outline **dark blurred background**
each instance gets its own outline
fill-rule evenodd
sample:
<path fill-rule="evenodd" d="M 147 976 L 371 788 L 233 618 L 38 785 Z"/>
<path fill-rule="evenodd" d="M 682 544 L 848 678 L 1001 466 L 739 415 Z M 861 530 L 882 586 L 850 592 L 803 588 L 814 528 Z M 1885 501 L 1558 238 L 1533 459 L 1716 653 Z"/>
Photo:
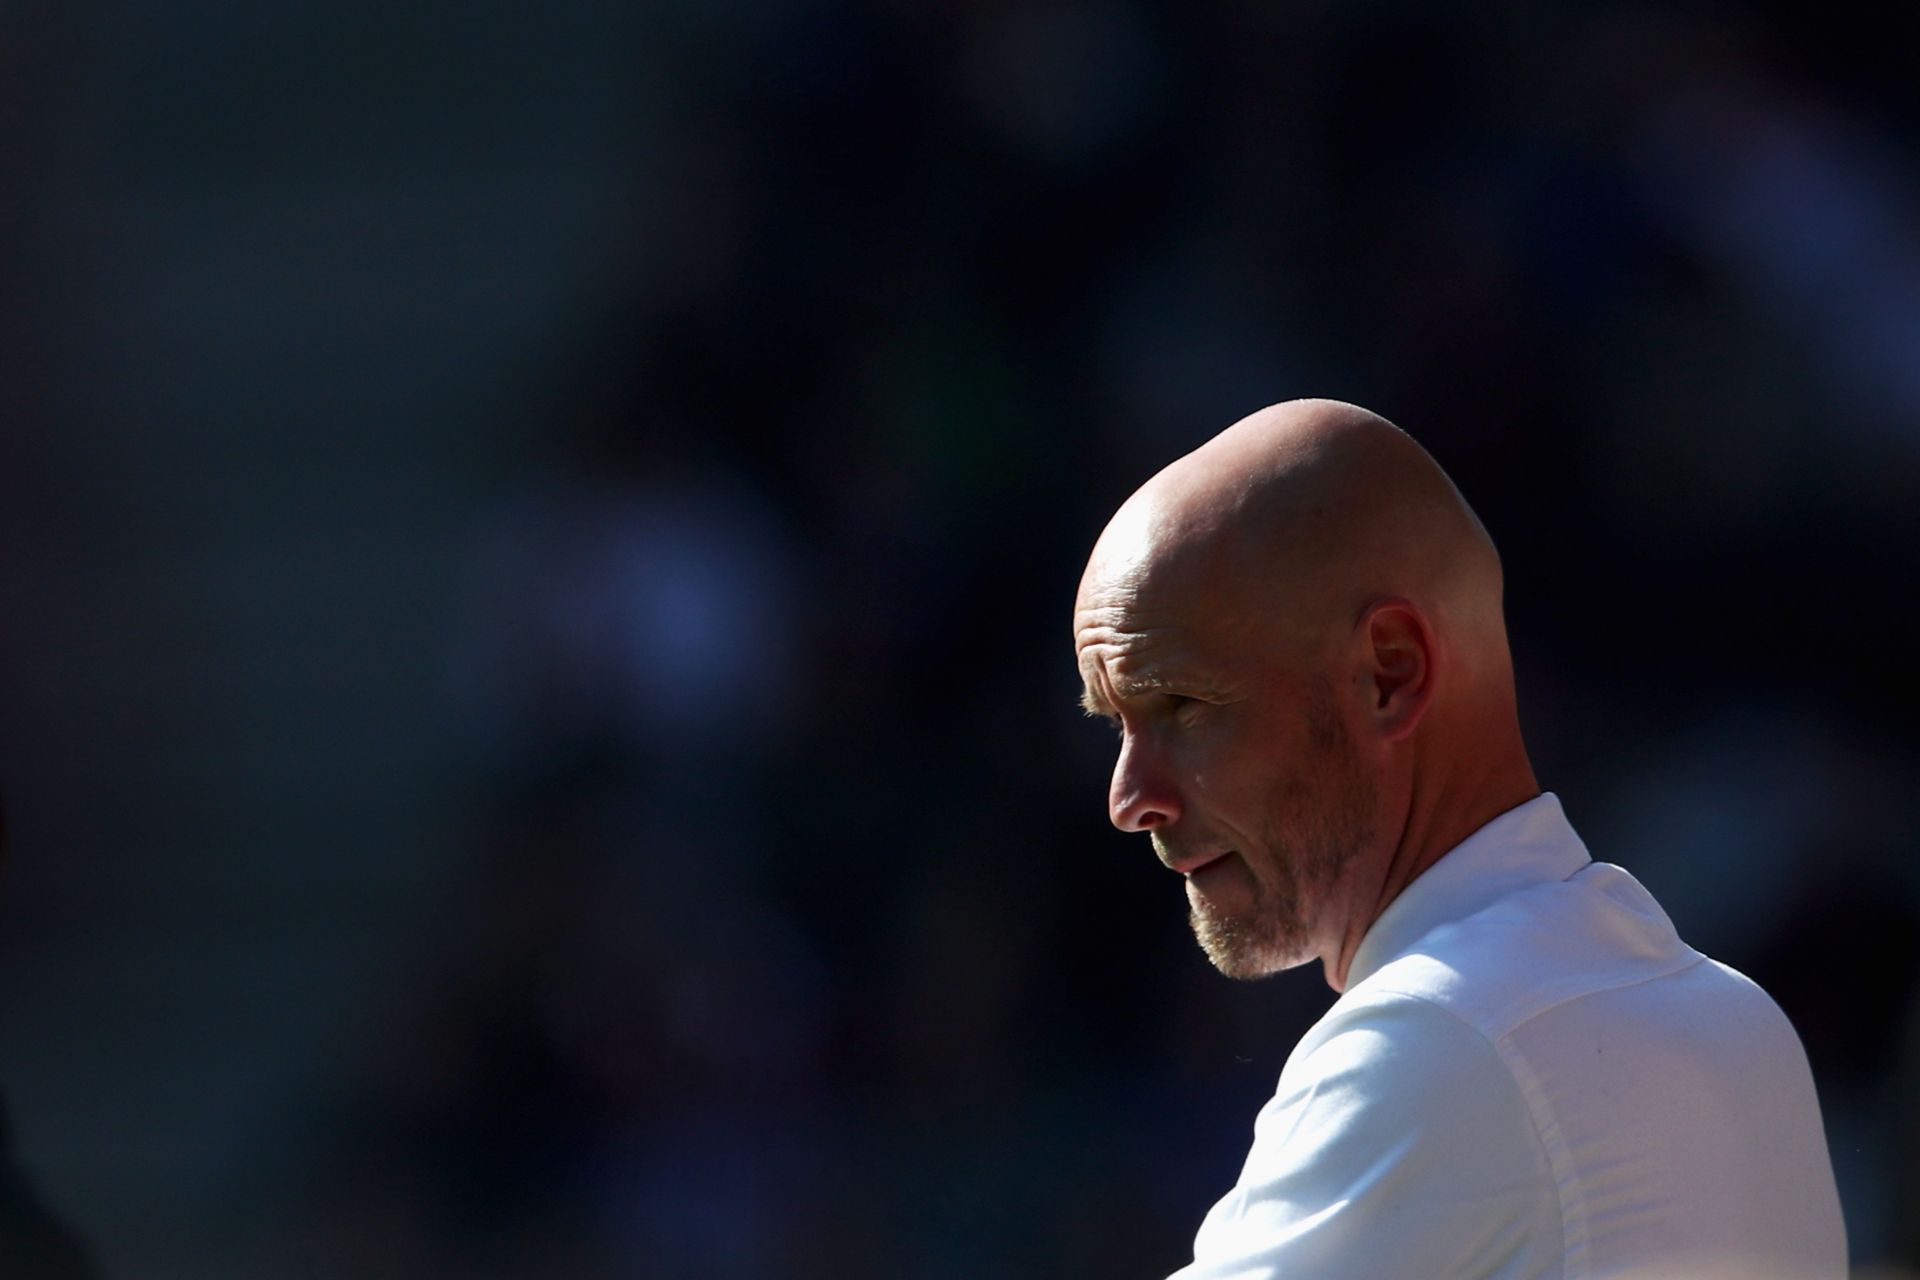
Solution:
<path fill-rule="evenodd" d="M 1769 985 L 1808 1043 L 1861 1275 L 1920 1265 L 1920 873 L 1915 864 L 1920 418 L 1920 109 L 1901 9 L 1099 1 L 707 0 L 260 4 L 26 0 L 0 8 L 0 765 L 12 831 L 0 901 L 0 1066 L 16 1182 L 48 1218 L 0 1214 L 0 1233 L 64 1223 L 107 1277 L 1159 1277 L 1181 1263 L 1295 1037 L 1331 1000 L 1315 969 L 1244 987 L 1215 977 L 1189 939 L 1178 883 L 1104 818 L 1109 731 L 1078 716 L 1067 620 L 1081 560 L 1110 509 L 1157 467 L 1258 405 L 1306 393 L 1358 400 L 1404 424 L 1449 468 L 1504 548 L 1523 709 L 1538 768 L 1598 855 L 1640 875 L 1693 942 Z"/>

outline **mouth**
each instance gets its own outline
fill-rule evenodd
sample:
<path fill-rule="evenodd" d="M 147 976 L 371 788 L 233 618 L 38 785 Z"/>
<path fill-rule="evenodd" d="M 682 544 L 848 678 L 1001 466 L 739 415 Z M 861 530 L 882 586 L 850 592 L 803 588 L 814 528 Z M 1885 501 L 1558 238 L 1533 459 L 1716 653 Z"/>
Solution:
<path fill-rule="evenodd" d="M 1190 878 L 1195 874 L 1232 856 L 1232 850 L 1222 850 L 1174 859 L 1166 863 L 1173 871 Z"/>

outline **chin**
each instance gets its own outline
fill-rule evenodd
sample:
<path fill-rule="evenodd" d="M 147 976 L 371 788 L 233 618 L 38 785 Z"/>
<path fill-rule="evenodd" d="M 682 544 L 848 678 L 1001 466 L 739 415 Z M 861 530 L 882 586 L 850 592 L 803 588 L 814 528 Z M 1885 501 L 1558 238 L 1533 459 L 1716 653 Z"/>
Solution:
<path fill-rule="evenodd" d="M 1219 917 L 1195 908 L 1191 914 L 1190 922 L 1199 945 L 1213 966 L 1223 975 L 1236 980 L 1255 980 L 1306 964 L 1317 957 L 1297 931 L 1276 925 L 1272 922 L 1232 917 Z"/>

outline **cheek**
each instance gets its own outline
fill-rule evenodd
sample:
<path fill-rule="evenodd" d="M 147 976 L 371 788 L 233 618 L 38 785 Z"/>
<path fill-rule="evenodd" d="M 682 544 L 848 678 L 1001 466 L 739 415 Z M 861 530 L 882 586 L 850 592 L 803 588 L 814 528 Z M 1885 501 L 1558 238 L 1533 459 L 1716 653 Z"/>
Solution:
<path fill-rule="evenodd" d="M 1289 773 L 1283 763 L 1287 758 L 1287 747 L 1270 736 L 1224 727 L 1189 744 L 1187 776 L 1191 779 L 1194 799 L 1208 807 L 1237 814 L 1243 821 L 1263 814 Z"/>

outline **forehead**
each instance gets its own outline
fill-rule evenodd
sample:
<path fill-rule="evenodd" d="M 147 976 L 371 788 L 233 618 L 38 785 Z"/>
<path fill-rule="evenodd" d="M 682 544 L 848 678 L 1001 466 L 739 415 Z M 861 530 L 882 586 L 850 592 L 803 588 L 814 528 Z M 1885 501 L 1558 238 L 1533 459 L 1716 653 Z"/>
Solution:
<path fill-rule="evenodd" d="M 1216 503 L 1164 492 L 1169 486 L 1159 477 L 1123 504 L 1099 536 L 1082 577 L 1076 609 L 1093 602 L 1102 605 L 1125 603 L 1143 608 L 1176 607 L 1194 588 L 1205 586 L 1218 578 L 1225 562 L 1235 554 L 1235 538 Z"/>
<path fill-rule="evenodd" d="M 1264 536 L 1260 522 L 1246 520 L 1236 489 L 1211 482 L 1198 483 L 1177 466 L 1150 481 L 1118 510 L 1097 541 L 1079 585 L 1074 616 L 1075 645 L 1083 675 L 1098 667 L 1110 681 L 1124 678 L 1150 684 L 1161 673 L 1209 674 L 1271 652 L 1293 592 L 1278 587 L 1283 576 L 1274 539 Z"/>
<path fill-rule="evenodd" d="M 1261 621 L 1256 604 L 1244 588 L 1238 589 L 1218 565 L 1144 555 L 1130 546 L 1111 556 L 1096 553 L 1081 581 L 1074 612 L 1074 644 L 1083 673 L 1093 666 L 1104 670 L 1109 679 L 1127 678 L 1151 685 L 1172 668 L 1212 667 L 1229 661 L 1245 647 Z"/>

